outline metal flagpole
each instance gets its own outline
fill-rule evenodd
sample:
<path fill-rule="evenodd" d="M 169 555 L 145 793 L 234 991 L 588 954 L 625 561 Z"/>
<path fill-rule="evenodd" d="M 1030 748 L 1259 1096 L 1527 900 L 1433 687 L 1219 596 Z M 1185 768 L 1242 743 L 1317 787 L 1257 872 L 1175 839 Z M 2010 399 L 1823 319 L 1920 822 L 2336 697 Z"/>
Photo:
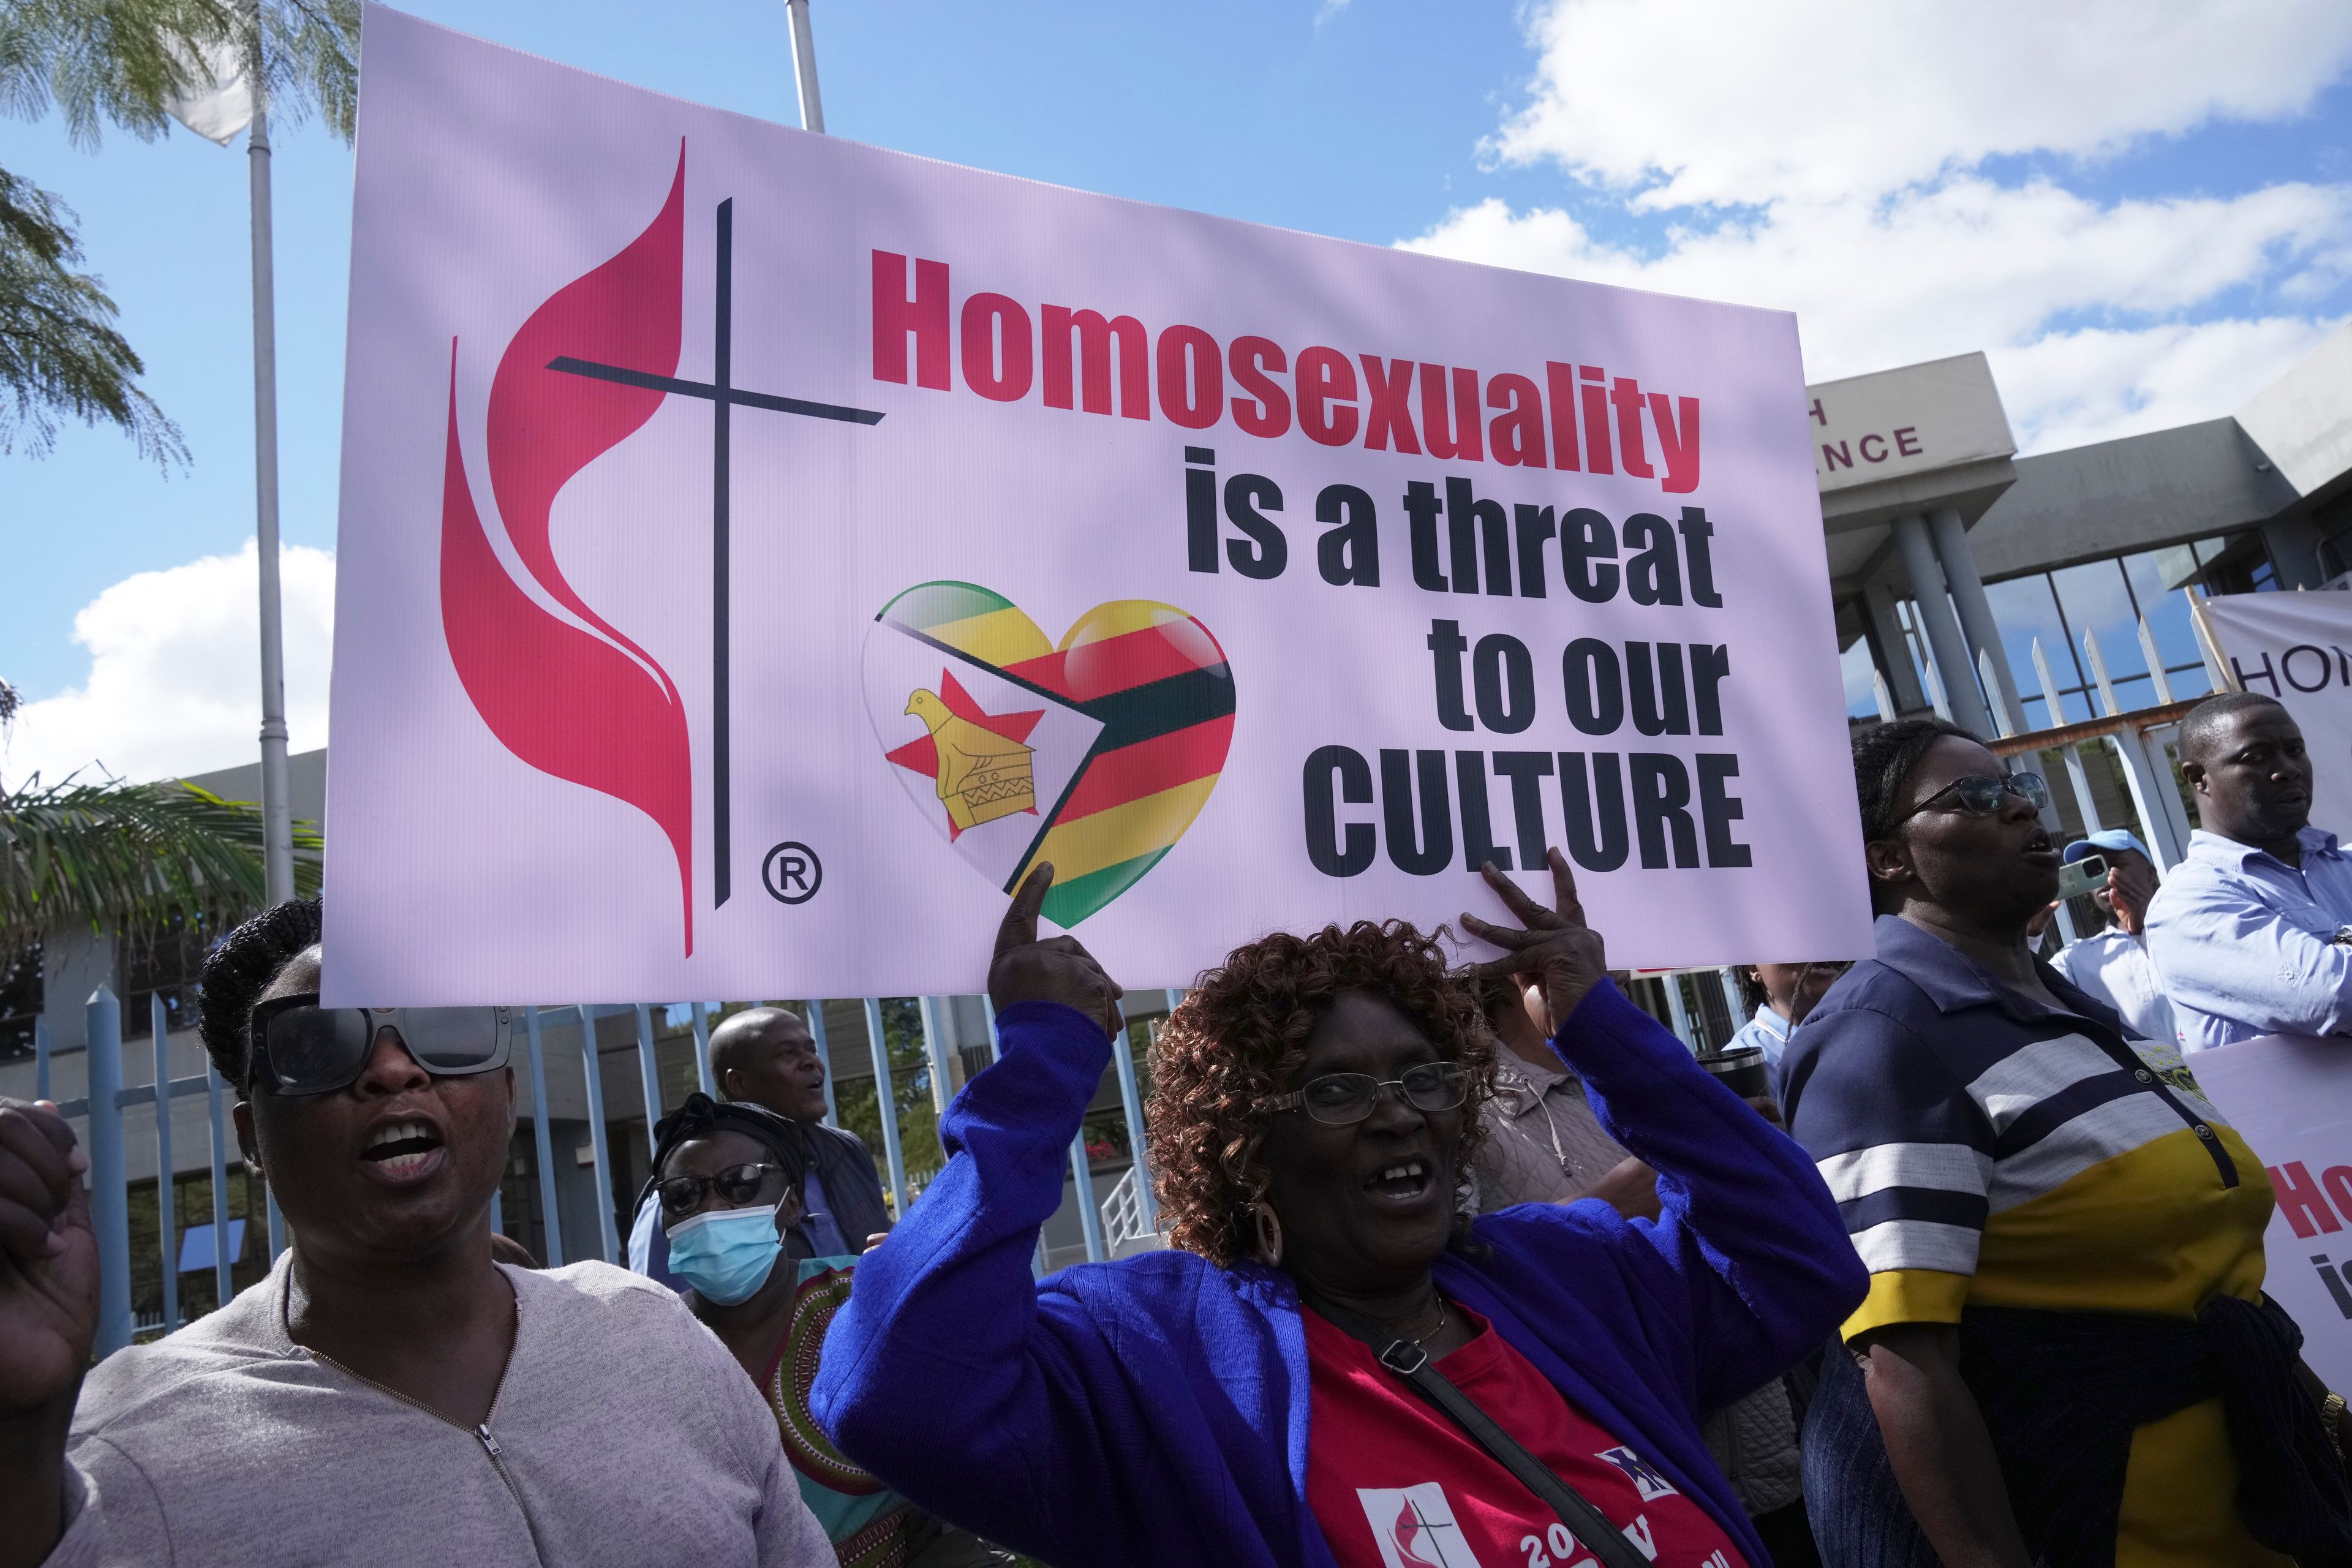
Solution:
<path fill-rule="evenodd" d="M 793 51 L 796 73 L 803 129 L 821 134 L 825 132 L 811 29 L 809 0 L 786 0 Z"/>
<path fill-rule="evenodd" d="M 248 133 L 253 293 L 257 540 L 258 562 L 262 717 L 260 731 L 262 808 L 265 832 L 265 890 L 272 904 L 292 898 L 294 891 L 285 710 L 279 547 L 278 489 L 270 162 L 259 11 L 256 1 L 249 74 L 254 108 Z"/>

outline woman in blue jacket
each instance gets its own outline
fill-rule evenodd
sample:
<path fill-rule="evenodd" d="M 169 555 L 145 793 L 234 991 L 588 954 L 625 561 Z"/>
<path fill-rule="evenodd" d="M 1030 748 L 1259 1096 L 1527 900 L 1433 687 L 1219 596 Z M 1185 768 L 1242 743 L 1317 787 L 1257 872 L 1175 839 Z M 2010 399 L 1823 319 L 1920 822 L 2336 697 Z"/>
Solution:
<path fill-rule="evenodd" d="M 1714 1568 L 1769 1563 L 1698 1434 L 1698 1419 L 1814 1349 L 1864 1292 L 1864 1277 L 1827 1192 L 1805 1158 L 1612 987 L 1564 861 L 1552 855 L 1558 908 L 1547 911 L 1490 868 L 1487 878 L 1525 929 L 1465 917 L 1466 929 L 1507 952 L 1483 970 L 1539 981 L 1559 1025 L 1553 1046 L 1589 1087 L 1609 1132 L 1660 1173 L 1661 1217 L 1630 1223 L 1603 1203 L 1521 1206 L 1465 1222 L 1462 1194 L 1493 1068 L 1492 1042 L 1435 942 L 1397 923 L 1265 938 L 1203 978 L 1159 1042 L 1150 1142 L 1176 1249 L 1031 1279 L 1037 1232 L 1060 1202 L 1066 1153 L 1106 1068 L 1119 991 L 1073 937 L 1034 938 L 1049 867 L 1014 895 L 991 971 L 1003 1059 L 969 1084 L 941 1124 L 950 1163 L 888 1241 L 866 1258 L 829 1336 L 811 1405 L 844 1451 L 927 1509 L 1055 1564 L 1312 1565 L 1316 1568 L 1579 1568 L 1591 1562 Z M 1442 1413 L 1430 1367 L 1491 1423 Z"/>

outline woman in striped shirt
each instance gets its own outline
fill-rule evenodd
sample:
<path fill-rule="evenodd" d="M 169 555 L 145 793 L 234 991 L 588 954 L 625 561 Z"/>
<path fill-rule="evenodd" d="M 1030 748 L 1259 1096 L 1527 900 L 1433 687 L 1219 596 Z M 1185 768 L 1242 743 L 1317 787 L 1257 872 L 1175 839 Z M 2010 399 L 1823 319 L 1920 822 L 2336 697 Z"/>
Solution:
<path fill-rule="evenodd" d="M 1926 721 L 1883 725 L 1860 735 L 1853 750 L 1877 948 L 1833 987 L 1790 1041 L 1783 1075 L 1792 1133 L 1816 1160 L 1873 1280 L 1869 1297 L 1842 1329 L 1851 1358 L 1830 1356 L 1805 1431 L 1806 1487 L 1827 1562 L 1836 1568 L 1915 1563 L 2211 1568 L 2352 1560 L 2352 1500 L 2316 1398 L 2297 1388 L 2299 1331 L 2260 1291 L 2272 1194 L 2258 1157 L 2204 1100 L 2172 1045 L 2129 1038 L 2118 1017 L 2032 956 L 2026 925 L 2055 896 L 2060 847 L 2040 820 L 2048 791 L 1951 725 Z"/>

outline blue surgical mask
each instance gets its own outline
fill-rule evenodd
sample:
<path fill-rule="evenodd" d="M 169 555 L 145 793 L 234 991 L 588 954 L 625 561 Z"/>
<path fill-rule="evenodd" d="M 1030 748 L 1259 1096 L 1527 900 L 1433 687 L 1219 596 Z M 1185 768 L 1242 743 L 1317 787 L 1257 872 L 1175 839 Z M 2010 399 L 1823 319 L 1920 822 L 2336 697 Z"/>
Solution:
<path fill-rule="evenodd" d="M 718 1305 L 734 1305 L 748 1300 L 766 1283 L 783 1247 L 775 1225 L 781 1204 L 768 1208 L 752 1207 L 700 1213 L 667 1227 L 669 1271 L 685 1280 L 701 1299 Z"/>

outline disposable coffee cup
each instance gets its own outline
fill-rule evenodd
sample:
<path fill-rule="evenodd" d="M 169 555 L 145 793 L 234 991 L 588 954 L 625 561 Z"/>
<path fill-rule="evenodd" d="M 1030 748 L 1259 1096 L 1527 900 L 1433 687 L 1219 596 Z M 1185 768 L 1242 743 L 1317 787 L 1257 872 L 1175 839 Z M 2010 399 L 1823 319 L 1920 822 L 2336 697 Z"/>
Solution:
<path fill-rule="evenodd" d="M 1742 1097 L 1764 1096 L 1770 1092 L 1768 1066 L 1762 1048 L 1750 1047 L 1713 1054 L 1699 1055 L 1697 1062 Z"/>

